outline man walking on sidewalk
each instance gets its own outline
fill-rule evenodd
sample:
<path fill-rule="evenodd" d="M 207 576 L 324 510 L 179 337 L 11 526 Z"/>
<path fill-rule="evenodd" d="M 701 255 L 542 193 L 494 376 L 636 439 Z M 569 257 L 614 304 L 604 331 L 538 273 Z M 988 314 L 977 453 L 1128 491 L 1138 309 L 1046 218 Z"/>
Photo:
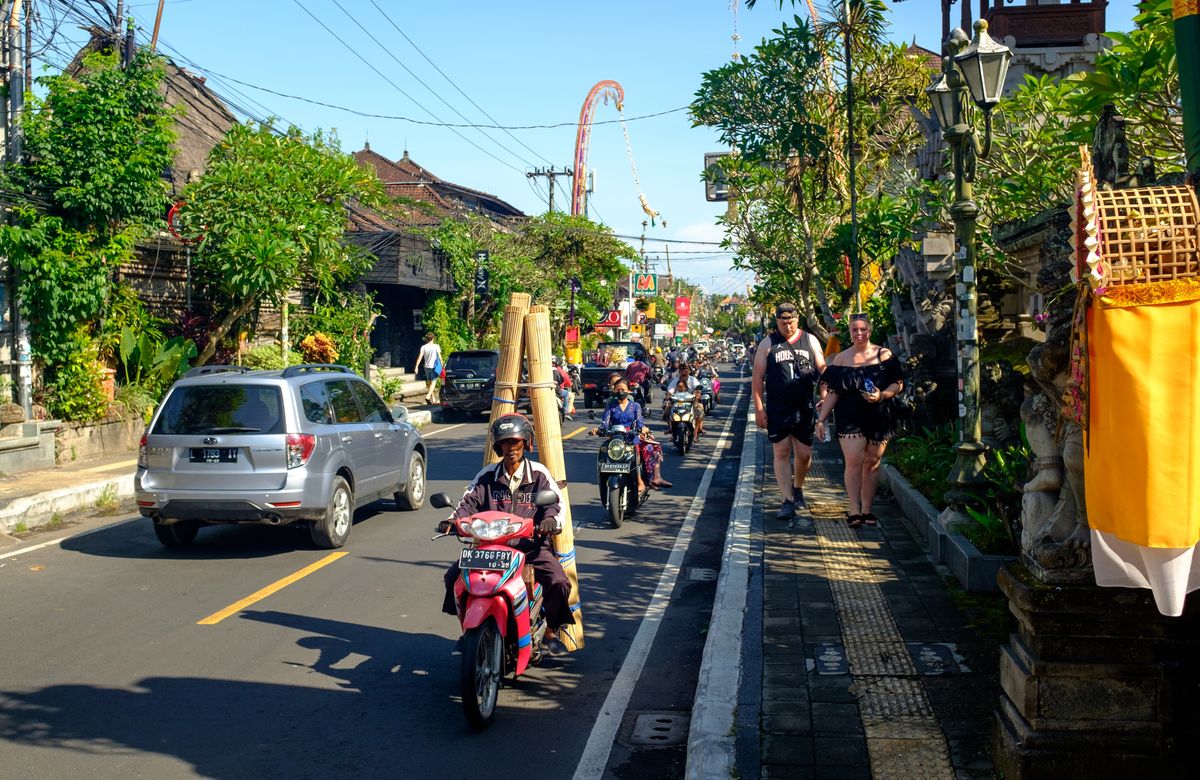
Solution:
<path fill-rule="evenodd" d="M 418 359 L 414 371 L 419 378 L 423 378 L 426 384 L 425 404 L 433 404 L 437 402 L 437 391 L 436 386 L 442 366 L 442 356 L 440 346 L 436 343 L 434 333 L 428 331 L 425 335 L 425 342 L 419 350 Z"/>
<path fill-rule="evenodd" d="M 766 429 L 773 448 L 774 474 L 783 499 L 776 518 L 790 520 L 795 514 L 797 505 L 804 508 L 803 487 L 812 459 L 813 391 L 825 366 L 823 352 L 815 336 L 800 329 L 797 307 L 790 303 L 780 303 L 775 310 L 776 330 L 763 339 L 755 351 L 752 378 L 752 393 L 757 427 Z"/>

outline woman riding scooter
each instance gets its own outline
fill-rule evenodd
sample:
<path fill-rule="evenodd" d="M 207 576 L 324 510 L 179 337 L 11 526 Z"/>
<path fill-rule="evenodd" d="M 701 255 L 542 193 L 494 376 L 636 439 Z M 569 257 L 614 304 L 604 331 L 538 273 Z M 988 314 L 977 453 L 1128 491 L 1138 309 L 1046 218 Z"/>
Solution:
<path fill-rule="evenodd" d="M 628 380 L 620 376 L 612 382 L 613 402 L 606 407 L 599 427 L 590 432 L 591 435 L 599 435 L 601 431 L 612 425 L 625 425 L 628 429 L 639 433 L 638 447 L 645 474 L 651 487 L 665 489 L 674 486 L 661 477 L 662 451 L 661 446 L 655 441 L 649 428 L 645 425 L 641 407 L 637 402 L 630 399 L 630 388 Z M 644 490 L 645 482 L 643 474 L 638 473 L 639 493 Z"/>

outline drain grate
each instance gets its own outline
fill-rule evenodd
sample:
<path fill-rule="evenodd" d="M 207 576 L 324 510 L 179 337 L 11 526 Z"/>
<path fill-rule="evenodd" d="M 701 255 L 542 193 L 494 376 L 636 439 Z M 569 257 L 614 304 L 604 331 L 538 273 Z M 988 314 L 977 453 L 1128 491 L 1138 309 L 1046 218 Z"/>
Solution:
<path fill-rule="evenodd" d="M 634 745 L 666 747 L 686 743 L 691 718 L 686 714 L 668 711 L 666 712 L 648 712 L 637 715 L 629 742 Z"/>
<path fill-rule="evenodd" d="M 717 569 L 705 568 L 699 568 L 693 567 L 688 570 L 689 579 L 693 581 L 713 581 L 717 579 L 718 573 Z"/>

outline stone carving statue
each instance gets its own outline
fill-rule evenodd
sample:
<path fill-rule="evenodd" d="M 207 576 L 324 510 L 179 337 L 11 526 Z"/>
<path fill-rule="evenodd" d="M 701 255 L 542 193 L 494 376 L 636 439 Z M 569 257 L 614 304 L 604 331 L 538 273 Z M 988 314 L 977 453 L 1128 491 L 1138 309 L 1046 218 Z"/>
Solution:
<path fill-rule="evenodd" d="M 1062 297 L 1051 310 L 1047 340 L 1033 349 L 1028 356 L 1031 394 L 1021 406 L 1020 415 L 1025 424 L 1027 438 L 1036 458 L 1034 477 L 1023 486 L 1021 550 L 1023 561 L 1040 580 L 1054 585 L 1088 581 L 1091 577 L 1090 532 L 1087 522 L 1084 492 L 1082 431 L 1078 425 L 1061 417 L 1061 399 L 1069 377 L 1069 346 L 1071 319 L 1075 296 L 1073 292 Z M 1059 259 L 1046 262 L 1038 278 L 1039 287 L 1046 291 L 1060 289 L 1070 264 Z"/>

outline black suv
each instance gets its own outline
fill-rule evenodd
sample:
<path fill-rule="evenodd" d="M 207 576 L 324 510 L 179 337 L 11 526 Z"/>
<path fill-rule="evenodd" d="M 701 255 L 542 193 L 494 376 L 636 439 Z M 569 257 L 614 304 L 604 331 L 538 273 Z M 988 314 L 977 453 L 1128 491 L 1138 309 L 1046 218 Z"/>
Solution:
<path fill-rule="evenodd" d="M 500 352 L 493 350 L 468 350 L 452 352 L 445 363 L 445 380 L 441 392 L 441 406 L 444 413 L 472 414 L 490 411 L 494 395 Z M 528 392 L 521 387 L 517 395 L 519 408 L 528 410 Z M 525 381 L 524 370 L 521 381 Z"/>

